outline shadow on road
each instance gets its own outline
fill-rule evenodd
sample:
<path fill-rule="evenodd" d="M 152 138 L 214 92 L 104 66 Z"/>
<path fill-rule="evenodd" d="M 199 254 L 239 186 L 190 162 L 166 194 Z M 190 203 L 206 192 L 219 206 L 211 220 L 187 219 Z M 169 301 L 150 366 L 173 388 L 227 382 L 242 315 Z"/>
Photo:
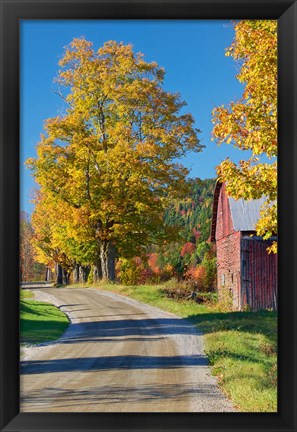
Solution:
<path fill-rule="evenodd" d="M 60 341 L 60 343 L 67 344 L 93 342 L 97 342 L 104 341 L 104 338 L 127 336 L 157 336 L 180 335 L 188 335 L 192 334 L 197 335 L 197 331 L 194 327 L 190 325 L 188 321 L 183 319 L 167 318 L 157 318 L 155 319 L 120 319 L 116 320 L 79 323 L 75 323 L 71 325 L 71 330 L 66 338 Z M 87 316 L 78 318 L 81 319 L 93 318 L 93 316 Z"/>
<path fill-rule="evenodd" d="M 192 356 L 140 356 L 129 355 L 125 356 L 88 357 L 79 358 L 75 358 L 48 360 L 34 360 L 21 362 L 21 374 L 36 374 L 57 372 L 92 371 L 106 371 L 114 369 L 149 369 L 162 368 L 166 369 L 175 368 L 180 368 L 194 366 L 206 366 L 208 362 L 206 357 L 198 355 Z"/>
<path fill-rule="evenodd" d="M 29 408 L 31 404 L 38 404 L 39 407 L 45 406 L 54 402 L 61 408 L 76 407 L 74 406 L 82 407 L 86 405 L 99 403 L 102 404 L 143 403 L 149 403 L 152 401 L 164 401 L 164 399 L 169 399 L 173 401 L 178 401 L 186 397 L 190 398 L 196 395 L 203 395 L 209 398 L 214 399 L 218 397 L 218 393 L 213 391 L 213 386 L 205 384 L 201 384 L 198 386 L 193 383 L 180 383 L 180 385 L 172 384 L 156 384 L 138 385 L 134 387 L 112 386 L 95 386 L 85 390 L 63 389 L 56 387 L 46 387 L 41 390 L 37 390 L 28 395 L 24 399 Z"/>

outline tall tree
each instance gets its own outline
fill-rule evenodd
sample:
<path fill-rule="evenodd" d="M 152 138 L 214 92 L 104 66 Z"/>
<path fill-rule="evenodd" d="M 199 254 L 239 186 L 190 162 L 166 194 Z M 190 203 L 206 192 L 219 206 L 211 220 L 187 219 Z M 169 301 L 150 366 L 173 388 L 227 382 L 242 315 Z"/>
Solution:
<path fill-rule="evenodd" d="M 34 254 L 31 242 L 33 235 L 33 230 L 30 221 L 29 215 L 25 212 L 21 212 L 20 219 L 20 277 L 21 281 L 26 282 L 32 280 L 34 276 Z"/>
<path fill-rule="evenodd" d="M 256 227 L 258 235 L 262 235 L 266 239 L 277 233 L 277 163 L 276 159 L 277 153 L 277 22 L 272 20 L 246 20 L 235 23 L 235 38 L 230 48 L 227 49 L 226 56 L 232 56 L 239 64 L 240 70 L 237 76 L 238 80 L 245 85 L 243 94 L 241 99 L 226 106 L 215 108 L 213 112 L 213 136 L 219 144 L 224 143 L 231 144 L 242 150 L 249 150 L 253 153 L 248 160 L 242 161 L 237 165 L 228 158 L 217 167 L 217 172 L 220 180 L 226 182 L 227 192 L 235 198 L 256 199 L 264 195 L 268 198 L 261 212 L 261 217 Z M 276 252 L 277 248 L 275 242 L 270 250 Z M 263 162 L 263 155 L 271 161 Z"/>
<path fill-rule="evenodd" d="M 69 263 L 65 253 L 61 248 L 60 244 L 57 240 L 55 234 L 59 232 L 60 225 L 55 206 L 55 202 L 53 200 L 50 204 L 45 194 L 44 196 L 41 191 L 36 191 L 36 195 L 34 200 L 35 206 L 32 216 L 32 225 L 34 229 L 34 235 L 31 241 L 33 247 L 36 260 L 56 272 L 56 281 L 59 285 L 63 283 L 63 271 L 62 266 L 63 264 L 66 272 Z"/>
<path fill-rule="evenodd" d="M 49 267 L 56 267 L 57 283 L 68 282 L 71 271 L 77 266 L 87 266 L 96 262 L 95 247 L 95 242 L 88 241 L 86 235 L 88 227 L 85 224 L 77 225 L 73 217 L 73 210 L 71 206 L 55 197 L 47 194 L 41 190 L 37 191 L 34 201 L 35 206 L 32 218 L 32 224 L 34 228 L 34 235 L 32 241 L 36 257 L 38 261 L 45 264 Z M 83 232 L 85 239 L 81 241 L 79 236 Z"/>
<path fill-rule="evenodd" d="M 88 225 L 88 233 L 96 243 L 101 263 L 103 278 L 113 280 L 115 276 L 115 253 L 125 256 L 138 255 L 139 249 L 152 242 L 161 242 L 169 235 L 163 223 L 163 216 L 165 205 L 171 197 L 182 195 L 186 187 L 185 179 L 188 170 L 174 161 L 189 151 L 201 151 L 202 147 L 197 136 L 198 130 L 194 128 L 194 120 L 190 114 L 180 112 L 185 105 L 178 94 L 167 93 L 163 88 L 164 70 L 154 62 L 150 63 L 145 62 L 142 54 L 134 54 L 131 46 L 111 41 L 95 52 L 91 43 L 82 38 L 73 40 L 67 48 L 60 62 L 61 69 L 57 79 L 60 94 L 68 104 L 65 114 L 46 121 L 44 134 L 37 147 L 37 158 L 28 161 L 37 181 L 45 193 L 68 204 L 72 209 L 73 220 Z"/>
<path fill-rule="evenodd" d="M 29 214 L 24 211 L 21 211 L 20 218 L 20 280 L 25 282 L 32 281 L 37 281 L 44 280 L 46 272 L 46 268 L 35 260 L 35 253 L 33 245 L 33 240 L 35 235 L 34 230 L 31 219 Z"/>

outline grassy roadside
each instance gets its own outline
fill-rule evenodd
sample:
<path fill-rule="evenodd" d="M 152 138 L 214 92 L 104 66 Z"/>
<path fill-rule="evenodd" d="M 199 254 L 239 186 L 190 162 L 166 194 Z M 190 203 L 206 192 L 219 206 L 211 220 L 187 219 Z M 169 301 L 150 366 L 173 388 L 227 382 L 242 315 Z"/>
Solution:
<path fill-rule="evenodd" d="M 205 349 L 210 361 L 213 374 L 217 376 L 219 384 L 238 409 L 243 412 L 277 412 L 277 314 L 273 312 L 221 312 L 216 305 L 200 305 L 193 302 L 168 299 L 162 292 L 162 286 L 136 286 L 130 287 L 113 284 L 103 284 L 96 287 L 121 294 L 162 309 L 190 320 L 205 334 Z"/>
<path fill-rule="evenodd" d="M 30 291 L 21 290 L 20 301 L 20 327 L 21 343 L 35 344 L 52 341 L 58 339 L 63 334 L 69 323 L 66 315 L 56 307 L 48 303 L 32 300 L 33 296 Z"/>

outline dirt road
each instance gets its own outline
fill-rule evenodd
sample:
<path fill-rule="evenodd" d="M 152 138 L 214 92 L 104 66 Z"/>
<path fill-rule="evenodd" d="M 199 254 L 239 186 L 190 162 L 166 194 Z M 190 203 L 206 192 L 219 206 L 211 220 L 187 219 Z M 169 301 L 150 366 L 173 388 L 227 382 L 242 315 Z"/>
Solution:
<path fill-rule="evenodd" d="M 71 324 L 61 339 L 55 343 L 26 350 L 21 362 L 21 412 L 28 412 L 210 412 L 235 411 L 217 386 L 215 378 L 211 376 L 206 357 L 203 352 L 202 336 L 186 321 L 163 311 L 117 295 L 96 289 L 53 288 L 30 286 L 38 299 L 55 303 L 71 317 Z"/>

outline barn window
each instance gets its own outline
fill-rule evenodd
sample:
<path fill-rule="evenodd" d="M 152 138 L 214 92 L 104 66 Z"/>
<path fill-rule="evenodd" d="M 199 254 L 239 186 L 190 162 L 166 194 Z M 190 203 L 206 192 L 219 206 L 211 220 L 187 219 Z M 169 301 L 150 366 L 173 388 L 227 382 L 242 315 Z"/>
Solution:
<path fill-rule="evenodd" d="M 232 285 L 234 281 L 234 276 L 232 272 L 231 274 L 231 281 Z"/>
<path fill-rule="evenodd" d="M 222 274 L 221 279 L 221 285 L 224 286 L 225 286 L 225 274 Z"/>

